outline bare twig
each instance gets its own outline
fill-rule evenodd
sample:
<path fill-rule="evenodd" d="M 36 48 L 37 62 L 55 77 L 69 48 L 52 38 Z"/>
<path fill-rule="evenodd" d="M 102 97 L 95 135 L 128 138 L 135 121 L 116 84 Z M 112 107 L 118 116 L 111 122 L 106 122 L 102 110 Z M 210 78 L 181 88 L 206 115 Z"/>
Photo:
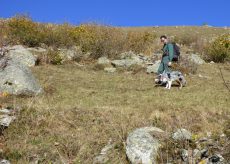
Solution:
<path fill-rule="evenodd" d="M 221 77 L 224 83 L 224 84 L 230 93 L 230 89 L 225 80 L 223 76 L 222 70 L 221 69 L 219 65 L 218 67 L 220 71 Z"/>

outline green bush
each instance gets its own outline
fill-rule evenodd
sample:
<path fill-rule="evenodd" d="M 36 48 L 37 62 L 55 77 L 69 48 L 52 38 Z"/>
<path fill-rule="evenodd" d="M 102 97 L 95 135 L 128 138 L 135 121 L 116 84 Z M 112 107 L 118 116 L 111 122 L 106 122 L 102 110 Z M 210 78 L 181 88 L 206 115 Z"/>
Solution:
<path fill-rule="evenodd" d="M 58 51 L 59 50 L 49 50 L 47 54 L 48 59 L 48 63 L 54 64 L 55 65 L 59 65 L 63 63 L 63 60 Z"/>
<path fill-rule="evenodd" d="M 41 43 L 43 43 L 48 46 L 57 47 L 70 47 L 74 45 L 75 45 L 74 37 L 73 37 L 72 33 L 73 27 L 70 25 L 66 23 L 61 25 L 48 24 L 44 24 L 40 25 L 39 30 L 40 28 L 41 38 Z"/>
<path fill-rule="evenodd" d="M 196 43 L 199 37 L 197 35 L 191 34 L 184 34 L 180 35 L 179 37 L 179 35 L 174 38 L 173 41 L 181 45 L 191 46 L 192 44 Z"/>
<path fill-rule="evenodd" d="M 111 58 L 115 58 L 119 54 L 123 52 L 132 51 L 135 53 L 144 53 L 148 55 L 152 54 L 152 49 L 156 35 L 152 33 L 144 31 L 126 31 L 125 29 L 121 28 L 107 26 L 95 24 L 83 24 L 79 26 L 75 26 L 67 24 L 67 23 L 59 25 L 53 24 L 47 24 L 35 23 L 29 18 L 25 16 L 16 16 L 7 21 L 7 28 L 4 29 L 9 29 L 9 33 L 10 39 L 13 44 L 21 44 L 33 47 L 42 45 L 46 45 L 47 47 L 60 48 L 67 48 L 75 46 L 79 46 L 84 54 L 90 53 L 89 59 L 96 59 L 102 56 L 107 56 Z M 53 61 L 58 61 L 61 59 L 58 57 Z"/>
<path fill-rule="evenodd" d="M 41 34 L 39 31 L 37 24 L 35 23 L 29 18 L 25 16 L 17 16 L 12 18 L 11 18 L 8 23 L 9 31 L 11 40 L 14 44 L 17 43 L 21 43 L 25 45 L 32 46 L 39 46 L 39 45 L 41 41 Z"/>
<path fill-rule="evenodd" d="M 221 36 L 216 39 L 206 47 L 206 51 L 205 56 L 206 60 L 210 61 L 219 62 L 223 62 L 229 60 L 230 60 L 230 34 L 226 34 Z"/>

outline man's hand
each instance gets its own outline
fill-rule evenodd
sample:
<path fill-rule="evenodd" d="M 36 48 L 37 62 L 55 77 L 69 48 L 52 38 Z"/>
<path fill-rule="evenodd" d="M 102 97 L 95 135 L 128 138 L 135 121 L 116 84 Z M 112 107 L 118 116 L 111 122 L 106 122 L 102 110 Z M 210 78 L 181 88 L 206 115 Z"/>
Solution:
<path fill-rule="evenodd" d="M 168 66 L 171 66 L 172 64 L 172 62 L 168 62 Z"/>

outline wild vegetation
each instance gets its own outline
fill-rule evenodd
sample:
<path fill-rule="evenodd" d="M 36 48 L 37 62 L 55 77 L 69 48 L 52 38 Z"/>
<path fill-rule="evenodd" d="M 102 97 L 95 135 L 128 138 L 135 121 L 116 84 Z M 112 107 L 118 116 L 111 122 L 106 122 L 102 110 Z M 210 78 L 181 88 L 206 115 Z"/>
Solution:
<path fill-rule="evenodd" d="M 0 98 L 1 107 L 8 107 L 20 109 L 16 119 L 0 138 L 0 158 L 7 158 L 13 163 L 93 163 L 94 159 L 111 138 L 114 147 L 110 153 L 108 163 L 128 163 L 125 153 L 125 141 L 129 133 L 137 128 L 147 126 L 156 126 L 169 133 L 180 127 L 187 129 L 193 133 L 192 143 L 204 137 L 210 135 L 213 141 L 219 145 L 211 150 L 220 152 L 226 160 L 230 162 L 230 133 L 229 129 L 230 125 L 230 95 L 227 87 L 230 83 L 229 46 L 229 35 L 230 29 L 211 27 L 147 27 L 133 28 L 115 27 L 92 24 L 84 24 L 77 26 L 66 24 L 58 25 L 37 23 L 25 16 L 19 16 L 6 20 L 0 20 L 0 38 L 1 44 L 22 44 L 29 47 L 41 46 L 48 49 L 48 58 L 45 63 L 31 68 L 34 74 L 44 89 L 44 94 L 32 97 L 28 97 L 9 95 Z M 187 86 L 180 90 L 175 86 L 170 91 L 154 86 L 153 76 L 134 70 L 141 69 L 132 67 L 126 70 L 110 74 L 106 73 L 99 68 L 92 64 L 84 63 L 78 59 L 74 62 L 63 64 L 58 52 L 59 48 L 70 48 L 77 45 L 83 54 L 90 53 L 89 59 L 90 63 L 101 56 L 107 56 L 115 59 L 120 52 L 132 51 L 150 56 L 154 53 L 161 53 L 158 38 L 163 34 L 169 36 L 174 41 L 180 44 L 183 54 L 190 53 L 200 53 L 208 61 L 223 62 L 214 64 L 209 63 L 199 66 L 182 57 L 182 68 L 187 68 L 191 74 L 186 76 Z M 187 145 L 177 145 L 170 141 L 165 141 L 159 152 L 159 163 L 165 163 L 179 152 L 174 151 L 175 147 L 185 148 Z M 220 137 L 224 134 L 228 139 L 223 141 Z"/>
<path fill-rule="evenodd" d="M 45 24 L 34 22 L 29 18 L 25 16 L 16 16 L 6 20 L 0 20 L 0 37 L 1 44 L 7 43 L 14 44 L 22 44 L 31 47 L 42 46 L 56 48 L 76 46 L 80 46 L 82 51 L 85 53 L 90 53 L 90 59 L 96 59 L 102 56 L 107 56 L 112 58 L 116 58 L 116 56 L 122 52 L 132 51 L 136 53 L 142 53 L 146 55 L 151 55 L 155 52 L 159 51 L 160 47 L 158 39 L 160 35 L 164 34 L 169 36 L 171 40 L 181 45 L 184 52 L 189 51 L 201 53 L 207 60 L 212 60 L 216 62 L 222 62 L 229 57 L 229 37 L 230 29 L 203 26 L 199 27 L 160 27 L 127 28 L 107 26 L 89 23 L 90 24 L 82 24 L 78 26 L 71 25 L 67 23 L 58 25 L 56 24 Z M 221 55 L 217 52 L 221 51 Z"/>
<path fill-rule="evenodd" d="M 108 74 L 101 71 L 94 71 L 90 68 L 80 67 L 73 64 L 55 66 L 50 65 L 44 66 L 37 66 L 32 70 L 46 91 L 44 95 L 30 98 L 12 96 L 1 99 L 1 104 L 4 106 L 11 104 L 22 109 L 18 118 L 5 132 L 2 145 L 4 152 L 2 155 L 13 162 L 23 163 L 32 162 L 38 160 L 43 163 L 55 162 L 63 160 L 76 163 L 92 163 L 94 157 L 98 155 L 101 149 L 106 145 L 110 138 L 115 144 L 115 148 L 111 153 L 109 163 L 128 163 L 126 159 L 124 143 L 128 134 L 133 130 L 139 127 L 150 126 L 155 126 L 161 128 L 167 132 L 171 132 L 177 128 L 182 127 L 191 131 L 194 135 L 196 140 L 200 139 L 210 133 L 214 140 L 220 140 L 220 135 L 224 132 L 229 135 L 229 114 L 230 98 L 229 93 L 219 75 L 219 66 L 221 67 L 226 81 L 230 82 L 229 65 L 206 65 L 199 67 L 198 73 L 208 76 L 204 78 L 194 75 L 187 76 L 188 86 L 180 90 L 174 86 L 171 91 L 165 90 L 161 87 L 154 87 L 153 81 L 153 77 L 143 73 L 131 74 L 124 73 Z M 229 160 L 230 155 L 227 147 L 228 143 L 222 143 L 225 147 L 222 155 Z M 172 151 L 173 147 L 170 149 L 169 143 L 164 148 L 163 154 Z M 164 156 L 163 161 L 168 160 Z"/>

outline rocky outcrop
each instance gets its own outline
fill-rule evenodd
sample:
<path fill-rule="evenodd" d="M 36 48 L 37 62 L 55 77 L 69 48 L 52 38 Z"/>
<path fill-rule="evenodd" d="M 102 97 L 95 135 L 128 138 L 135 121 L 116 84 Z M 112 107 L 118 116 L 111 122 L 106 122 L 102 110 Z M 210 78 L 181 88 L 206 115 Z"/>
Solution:
<path fill-rule="evenodd" d="M 158 140 L 155 136 L 158 132 L 158 134 L 164 132 L 160 129 L 155 127 L 143 127 L 145 128 L 141 128 L 137 129 L 128 135 L 128 137 L 126 141 L 126 154 L 128 158 L 132 164 L 140 164 L 138 163 L 147 164 L 152 164 L 156 163 L 156 159 L 158 152 L 157 152 L 160 145 L 159 141 Z"/>
<path fill-rule="evenodd" d="M 104 71 L 109 73 L 113 73 L 116 72 L 116 68 L 112 67 L 108 67 L 104 68 Z"/>
<path fill-rule="evenodd" d="M 84 53 L 81 51 L 81 47 L 77 46 L 72 46 L 74 47 L 71 47 L 67 49 L 59 49 L 59 54 L 62 59 L 63 62 L 68 61 L 77 61 L 81 60 L 84 56 L 87 56 L 82 54 Z"/>
<path fill-rule="evenodd" d="M 10 57 L 12 61 L 16 62 L 20 62 L 20 63 L 25 65 L 29 67 L 35 66 L 37 58 L 26 48 L 22 47 L 24 46 L 18 45 L 16 45 L 12 47 L 7 48 L 9 49 L 8 55 L 9 59 Z"/>
<path fill-rule="evenodd" d="M 188 59 L 195 63 L 200 65 L 205 63 L 205 62 L 199 55 L 195 54 L 190 54 L 188 57 Z"/>
<path fill-rule="evenodd" d="M 148 63 L 147 68 L 146 66 L 146 71 L 148 74 L 153 73 L 157 73 L 159 67 L 161 62 L 161 60 L 158 60 L 154 63 Z"/>
<path fill-rule="evenodd" d="M 6 57 L 2 57 L 0 60 L 0 64 L 2 61 L 2 66 L 0 69 L 0 92 L 6 92 L 10 94 L 19 95 L 30 95 L 28 96 L 35 95 L 41 93 L 42 93 L 42 89 L 40 85 L 37 82 L 32 73 L 26 65 L 21 63 L 22 62 L 16 62 L 13 58 L 12 60 Z"/>
<path fill-rule="evenodd" d="M 109 156 L 108 158 L 110 151 L 114 148 L 114 144 L 112 144 L 112 140 L 110 139 L 106 146 L 104 147 L 103 148 L 101 151 L 99 155 L 94 158 L 93 164 L 103 164 L 108 163 L 109 159 Z"/>
<path fill-rule="evenodd" d="M 192 139 L 192 135 L 188 130 L 184 129 L 177 129 L 176 132 L 175 131 L 172 135 L 172 138 L 175 140 L 191 140 Z"/>
<path fill-rule="evenodd" d="M 121 58 L 117 60 L 113 60 L 111 63 L 113 66 L 118 67 L 122 67 L 127 68 L 133 65 L 142 65 L 149 60 L 148 59 L 148 58 L 141 54 L 137 55 L 130 51 L 131 52 L 126 52 L 119 55 L 120 57 Z"/>
<path fill-rule="evenodd" d="M 100 57 L 97 62 L 97 64 L 106 65 L 110 64 L 110 60 L 106 57 Z"/>

